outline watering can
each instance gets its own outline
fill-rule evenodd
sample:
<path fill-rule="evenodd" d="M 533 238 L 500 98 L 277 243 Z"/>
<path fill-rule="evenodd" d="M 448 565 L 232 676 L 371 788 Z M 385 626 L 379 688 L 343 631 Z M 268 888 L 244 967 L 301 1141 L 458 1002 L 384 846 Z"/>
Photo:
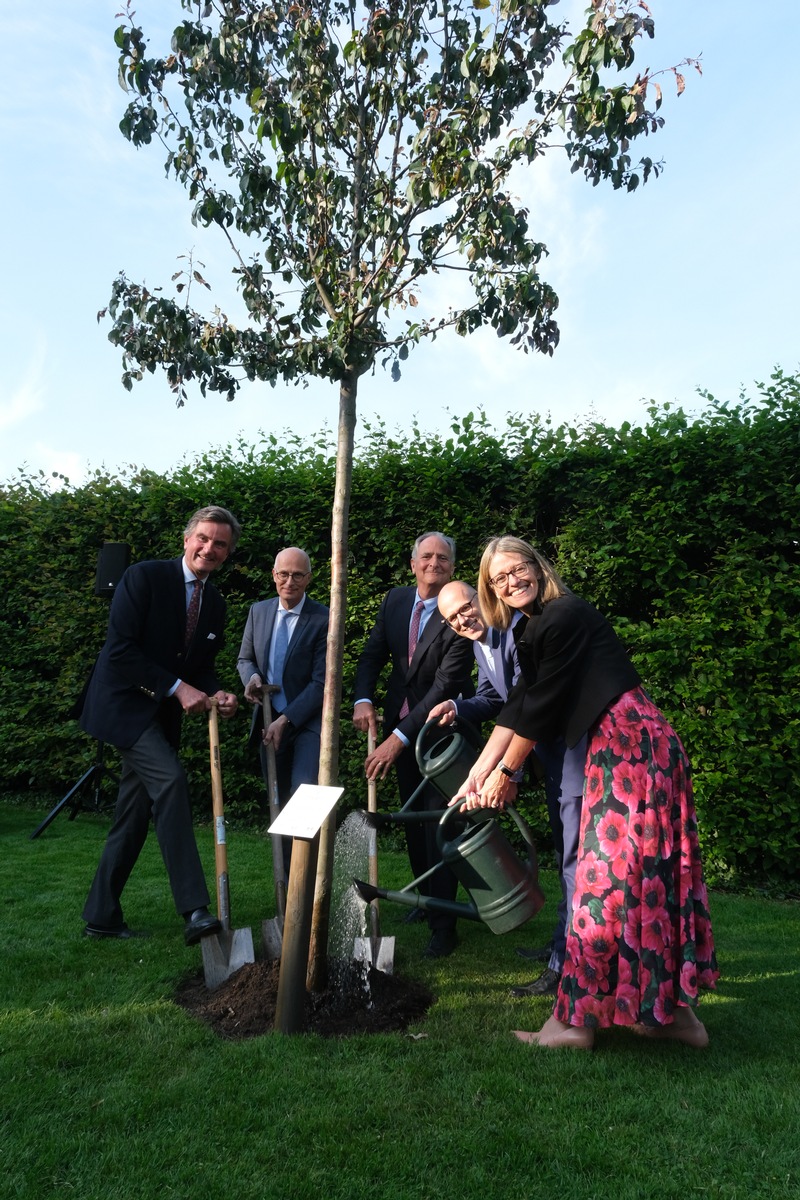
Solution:
<path fill-rule="evenodd" d="M 470 769 L 483 749 L 478 732 L 471 724 L 458 718 L 450 725 L 443 728 L 435 717 L 423 726 L 417 738 L 415 754 L 422 781 L 398 812 L 370 814 L 370 824 L 398 824 L 439 820 L 447 809 L 419 811 L 412 807 L 430 781 L 448 803 L 467 777 Z"/>
<path fill-rule="evenodd" d="M 495 817 L 486 815 L 487 810 L 475 810 L 467 815 L 462 812 L 460 805 L 452 805 L 440 817 L 436 835 L 443 861 L 399 891 L 385 890 L 358 880 L 352 881 L 361 897 L 368 902 L 380 898 L 415 908 L 483 922 L 497 934 L 506 933 L 519 927 L 536 914 L 544 904 L 544 896 L 539 886 L 535 849 L 530 829 L 513 807 L 506 810 L 522 833 L 528 845 L 528 862 L 521 860 Z M 414 890 L 444 864 L 449 866 L 470 897 L 469 904 L 429 897 Z"/>

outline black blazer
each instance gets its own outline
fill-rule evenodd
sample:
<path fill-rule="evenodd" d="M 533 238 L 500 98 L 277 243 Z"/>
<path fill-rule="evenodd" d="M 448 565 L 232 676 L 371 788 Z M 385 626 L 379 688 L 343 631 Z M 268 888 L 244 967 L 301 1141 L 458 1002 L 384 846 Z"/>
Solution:
<path fill-rule="evenodd" d="M 412 662 L 408 664 L 408 633 L 417 588 L 410 586 L 391 589 L 382 602 L 376 621 L 358 661 L 353 698 L 375 700 L 375 692 L 382 668 L 391 661 L 391 672 L 388 680 L 384 705 L 384 735 L 398 728 L 413 746 L 431 708 L 443 700 L 473 694 L 471 676 L 474 660 L 473 648 L 469 639 L 460 638 L 443 620 L 437 609 L 431 614 L 416 647 Z M 405 699 L 409 702 L 409 714 L 399 721 L 399 712 Z"/>
<path fill-rule="evenodd" d="M 569 748 L 574 747 L 612 701 L 641 682 L 639 675 L 607 619 L 584 600 L 570 593 L 544 604 L 540 613 L 517 623 L 514 629 L 521 674 L 496 722 L 525 738 L 548 743 L 564 736 Z"/>
<path fill-rule="evenodd" d="M 182 716 L 180 702 L 166 695 L 178 678 L 211 695 L 221 688 L 214 669 L 214 660 L 223 643 L 225 603 L 210 579 L 205 582 L 197 627 L 188 650 L 184 651 L 186 616 L 186 591 L 180 558 L 171 560 L 151 560 L 132 565 L 125 572 L 112 600 L 106 641 L 98 657 L 83 700 L 80 725 L 89 735 L 122 749 L 131 747 L 156 716 L 161 722 L 170 743 L 177 747 Z"/>

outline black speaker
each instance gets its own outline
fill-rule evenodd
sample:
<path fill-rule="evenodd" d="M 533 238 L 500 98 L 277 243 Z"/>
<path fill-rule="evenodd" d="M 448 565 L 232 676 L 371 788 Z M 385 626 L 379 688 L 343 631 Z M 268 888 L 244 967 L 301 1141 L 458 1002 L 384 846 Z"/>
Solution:
<path fill-rule="evenodd" d="M 106 542 L 99 551 L 94 591 L 95 596 L 112 596 L 130 562 L 130 548 L 127 544 Z"/>

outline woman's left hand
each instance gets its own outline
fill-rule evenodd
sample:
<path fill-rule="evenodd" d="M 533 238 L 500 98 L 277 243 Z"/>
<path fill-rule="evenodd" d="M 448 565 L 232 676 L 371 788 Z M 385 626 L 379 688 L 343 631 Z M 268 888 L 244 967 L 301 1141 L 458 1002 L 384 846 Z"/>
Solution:
<path fill-rule="evenodd" d="M 469 797 L 465 806 L 469 809 L 479 807 L 503 810 L 508 805 L 513 804 L 517 797 L 518 785 L 503 772 L 496 767 L 486 779 L 478 795 Z"/>

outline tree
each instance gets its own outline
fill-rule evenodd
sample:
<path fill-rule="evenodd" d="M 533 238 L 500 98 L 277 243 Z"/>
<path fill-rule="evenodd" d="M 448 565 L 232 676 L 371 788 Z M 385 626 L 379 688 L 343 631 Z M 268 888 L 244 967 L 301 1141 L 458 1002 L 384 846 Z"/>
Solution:
<path fill-rule="evenodd" d="M 166 170 L 188 190 L 196 225 L 218 227 L 230 247 L 245 320 L 236 323 L 218 308 L 206 316 L 188 304 L 192 283 L 206 283 L 194 266 L 173 276 L 174 298 L 119 277 L 112 286 L 110 339 L 122 348 L 125 387 L 161 366 L 180 405 L 191 381 L 233 399 L 242 380 L 297 381 L 314 374 L 339 385 L 339 416 L 332 535 L 331 619 L 319 782 L 336 783 L 347 567 L 347 532 L 358 379 L 380 360 L 396 377 L 412 346 L 449 328 L 464 336 L 486 325 L 517 347 L 551 354 L 558 343 L 557 297 L 539 273 L 545 248 L 529 228 L 529 214 L 513 192 L 512 171 L 529 167 L 548 150 L 560 149 L 588 180 L 632 190 L 660 170 L 649 156 L 633 163 L 630 143 L 660 127 L 661 91 L 651 72 L 632 74 L 636 42 L 654 34 L 653 18 L 642 0 L 593 0 L 577 33 L 551 19 L 554 0 L 275 0 L 180 0 L 187 16 L 174 31 L 170 53 L 151 59 L 132 10 L 115 34 L 120 53 L 119 80 L 133 96 L 120 127 L 136 147 L 160 140 L 166 152 Z M 426 313 L 425 279 L 448 271 L 454 280 L 454 295 L 467 294 L 444 313 Z M 325 926 L 327 864 L 323 853 L 318 893 Z"/>

